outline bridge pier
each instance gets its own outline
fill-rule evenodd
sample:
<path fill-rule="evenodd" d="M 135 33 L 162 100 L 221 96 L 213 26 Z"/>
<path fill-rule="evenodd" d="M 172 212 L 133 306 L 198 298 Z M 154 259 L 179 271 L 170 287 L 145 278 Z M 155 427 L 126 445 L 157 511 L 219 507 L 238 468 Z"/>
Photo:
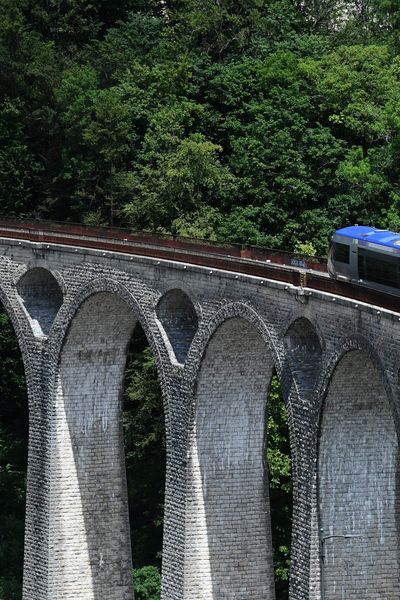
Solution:
<path fill-rule="evenodd" d="M 29 361 L 25 361 L 25 367 L 29 405 L 29 435 L 26 504 L 24 555 L 23 590 L 23 600 L 48 600 L 49 560 L 49 510 L 50 488 L 51 434 L 51 427 L 52 417 L 48 402 L 48 357 L 45 350 L 40 342 L 34 342 L 30 344 Z"/>
<path fill-rule="evenodd" d="M 273 366 L 273 360 L 257 330 L 245 319 L 233 318 L 224 322 L 211 338 L 202 361 L 196 389 L 194 415 L 190 441 L 188 469 L 184 579 L 184 600 L 221 600 L 250 598 L 268 600 L 274 600 L 275 595 L 267 471 L 265 467 L 266 403 Z"/>
<path fill-rule="evenodd" d="M 109 598 L 115 600 L 133 600 L 133 585 L 122 422 L 122 388 L 127 349 L 135 322 L 131 309 L 116 296 L 109 293 L 100 293 L 90 296 L 81 306 L 73 319 L 61 352 L 56 380 L 51 447 L 49 505 L 49 579 L 48 598 L 68 600 L 102 600 Z"/>
<path fill-rule="evenodd" d="M 346 589 L 346 600 L 373 600 L 379 596 L 388 600 L 397 600 L 400 596 L 399 563 L 399 535 L 398 524 L 400 515 L 399 490 L 399 451 L 395 423 L 384 386 L 380 378 L 376 367 L 365 352 L 354 350 L 345 355 L 340 361 L 331 380 L 323 409 L 320 430 L 318 473 L 318 504 L 322 539 L 326 538 L 324 545 L 323 577 L 324 600 L 341 600 L 341 590 Z"/>

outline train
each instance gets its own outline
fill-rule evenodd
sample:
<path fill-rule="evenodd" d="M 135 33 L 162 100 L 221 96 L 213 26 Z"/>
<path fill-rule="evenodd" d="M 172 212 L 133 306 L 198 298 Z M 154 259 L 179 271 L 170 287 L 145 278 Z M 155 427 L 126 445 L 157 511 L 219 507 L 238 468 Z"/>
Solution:
<path fill-rule="evenodd" d="M 369 287 L 385 292 L 400 295 L 400 234 L 388 230 L 378 229 L 372 227 L 355 225 L 337 230 L 332 237 L 328 257 L 328 272 L 330 276 L 338 280 L 343 280 Z"/>
<path fill-rule="evenodd" d="M 170 260 L 255 276 L 262 279 L 269 278 L 304 287 L 313 287 L 320 290 L 380 305 L 398 311 L 398 298 L 400 294 L 400 233 L 364 226 L 345 227 L 336 231 L 332 236 L 328 257 L 307 256 L 285 251 L 258 247 L 227 244 L 147 232 L 135 232 L 113 228 L 103 228 L 35 220 L 20 220 L 0 219 L 0 237 L 12 238 L 29 242 L 38 242 L 48 249 L 52 243 L 119 253 L 132 254 L 166 260 Z"/>

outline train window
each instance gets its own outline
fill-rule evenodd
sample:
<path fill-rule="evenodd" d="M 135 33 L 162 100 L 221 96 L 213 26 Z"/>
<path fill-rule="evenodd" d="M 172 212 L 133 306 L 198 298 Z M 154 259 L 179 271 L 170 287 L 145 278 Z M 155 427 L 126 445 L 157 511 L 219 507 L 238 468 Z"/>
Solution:
<path fill-rule="evenodd" d="M 359 250 L 358 263 L 358 273 L 360 278 L 369 281 L 392 287 L 400 288 L 400 258 L 394 256 L 390 256 L 366 250 Z"/>
<path fill-rule="evenodd" d="M 361 280 L 366 278 L 365 264 L 365 255 L 361 253 L 360 249 L 358 255 L 358 276 Z"/>
<path fill-rule="evenodd" d="M 334 243 L 333 246 L 333 260 L 339 262 L 349 264 L 350 254 L 350 248 L 348 245 L 340 243 Z"/>

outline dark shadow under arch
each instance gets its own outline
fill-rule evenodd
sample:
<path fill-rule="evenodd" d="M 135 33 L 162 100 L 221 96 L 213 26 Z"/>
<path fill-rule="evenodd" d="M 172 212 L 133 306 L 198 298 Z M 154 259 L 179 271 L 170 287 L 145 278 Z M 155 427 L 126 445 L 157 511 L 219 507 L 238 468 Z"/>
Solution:
<path fill-rule="evenodd" d="M 20 279 L 17 284 L 18 293 L 22 303 L 29 317 L 34 335 L 48 335 L 52 324 L 63 301 L 63 293 L 59 283 L 52 273 L 48 270 L 41 267 L 36 267 L 27 271 Z"/>
<path fill-rule="evenodd" d="M 160 571 L 161 566 L 166 457 L 166 447 L 165 424 L 161 390 L 154 356 L 139 321 L 134 329 L 129 348 L 125 373 L 124 389 L 123 420 L 125 447 L 133 567 L 137 569 L 150 566 L 155 567 Z"/>
<path fill-rule="evenodd" d="M 285 335 L 284 342 L 287 358 L 289 362 L 292 375 L 300 389 L 305 394 L 310 394 L 314 389 L 320 375 L 322 355 L 322 349 L 318 334 L 314 325 L 306 317 L 300 317 L 293 322 L 288 329 Z"/>
<path fill-rule="evenodd" d="M 178 362 L 183 363 L 185 360 L 194 336 L 198 327 L 198 317 L 192 301 L 188 295 L 183 291 L 179 289 L 171 289 L 160 300 L 156 308 L 157 317 L 166 335 Z"/>
<path fill-rule="evenodd" d="M 274 556 L 275 588 L 277 600 L 287 600 L 289 596 L 289 581 L 291 546 L 293 498 L 292 473 L 292 464 L 287 410 L 278 376 L 274 370 L 272 377 L 268 394 L 267 405 L 266 452 L 266 458 L 268 469 L 269 495 L 271 516 L 271 533 Z"/>

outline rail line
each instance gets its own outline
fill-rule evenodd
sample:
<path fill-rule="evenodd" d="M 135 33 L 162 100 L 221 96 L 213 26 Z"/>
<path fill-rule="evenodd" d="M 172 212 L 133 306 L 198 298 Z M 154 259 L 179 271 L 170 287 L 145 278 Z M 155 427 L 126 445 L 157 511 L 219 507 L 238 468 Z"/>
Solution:
<path fill-rule="evenodd" d="M 325 292 L 363 302 L 400 313 L 400 300 L 398 296 L 370 289 L 354 283 L 332 279 L 328 276 L 326 258 L 310 257 L 297 254 L 252 246 L 226 244 L 162 234 L 129 231 L 124 229 L 95 227 L 36 220 L 11 220 L 1 219 L 0 224 L 0 237 L 48 244 L 63 245 L 136 255 L 175 261 L 285 282 L 303 288 Z"/>

